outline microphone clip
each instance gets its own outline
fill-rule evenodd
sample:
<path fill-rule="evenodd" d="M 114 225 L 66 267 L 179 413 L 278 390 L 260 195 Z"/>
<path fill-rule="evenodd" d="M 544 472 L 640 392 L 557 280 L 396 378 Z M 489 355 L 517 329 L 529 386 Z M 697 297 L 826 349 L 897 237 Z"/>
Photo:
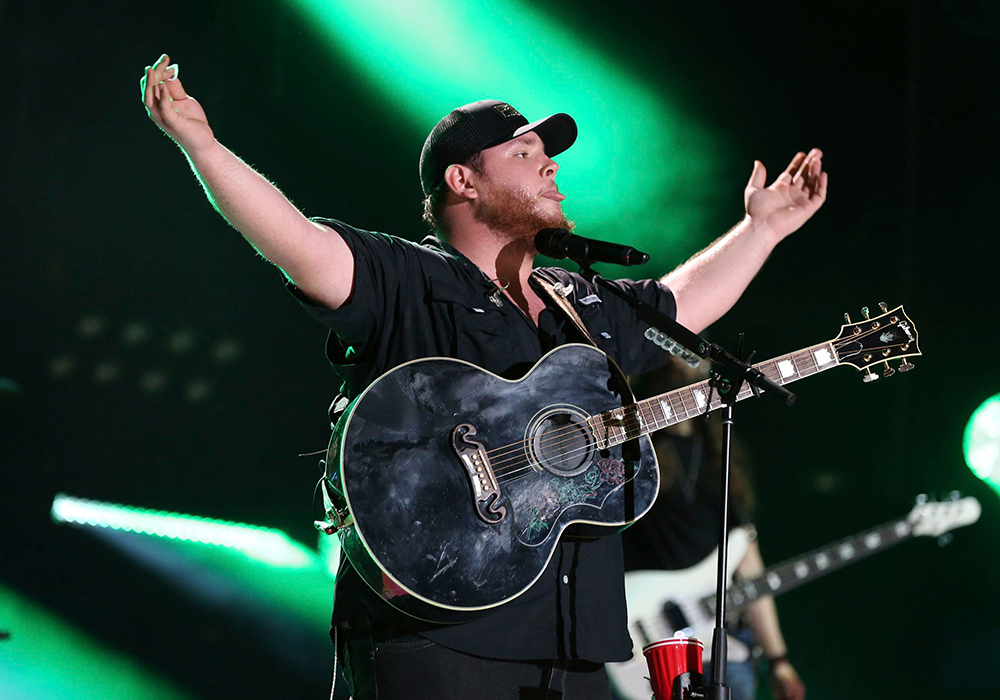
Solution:
<path fill-rule="evenodd" d="M 503 293 L 510 285 L 510 281 L 506 278 L 497 278 L 489 280 L 497 285 L 497 289 L 488 295 L 488 299 L 498 308 L 503 306 L 503 301 L 501 297 Z"/>

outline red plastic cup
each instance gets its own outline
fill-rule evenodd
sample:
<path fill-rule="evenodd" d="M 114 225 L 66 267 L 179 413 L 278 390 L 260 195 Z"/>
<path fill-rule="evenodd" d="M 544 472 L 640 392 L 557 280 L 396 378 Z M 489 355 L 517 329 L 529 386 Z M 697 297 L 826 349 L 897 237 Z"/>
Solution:
<path fill-rule="evenodd" d="M 704 646 L 701 641 L 691 638 L 671 638 L 647 644 L 643 650 L 650 673 L 651 683 L 656 700 L 683 700 L 679 698 L 673 698 L 673 689 L 675 677 L 685 673 L 703 673 L 702 661 Z"/>

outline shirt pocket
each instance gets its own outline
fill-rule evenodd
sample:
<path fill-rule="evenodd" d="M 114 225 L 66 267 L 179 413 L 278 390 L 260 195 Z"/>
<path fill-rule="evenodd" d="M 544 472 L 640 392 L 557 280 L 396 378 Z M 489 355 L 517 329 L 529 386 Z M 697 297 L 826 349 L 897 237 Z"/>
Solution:
<path fill-rule="evenodd" d="M 508 318 L 503 312 L 501 307 L 496 306 L 485 293 L 479 298 L 474 294 L 460 294 L 446 289 L 431 294 L 431 304 L 434 309 L 434 315 L 440 322 L 450 324 L 452 341 L 451 353 L 453 357 L 471 362 L 483 368 L 499 374 L 498 366 L 503 364 L 502 360 L 506 354 L 505 346 L 509 346 L 511 333 Z"/>
<path fill-rule="evenodd" d="M 589 304 L 583 304 L 578 301 L 573 305 L 585 327 L 598 347 L 607 354 L 615 358 L 617 347 L 617 341 L 610 324 L 603 301 L 595 301 Z M 574 323 L 569 323 L 568 328 L 572 329 L 571 341 L 589 344 L 585 338 L 581 337 Z"/>

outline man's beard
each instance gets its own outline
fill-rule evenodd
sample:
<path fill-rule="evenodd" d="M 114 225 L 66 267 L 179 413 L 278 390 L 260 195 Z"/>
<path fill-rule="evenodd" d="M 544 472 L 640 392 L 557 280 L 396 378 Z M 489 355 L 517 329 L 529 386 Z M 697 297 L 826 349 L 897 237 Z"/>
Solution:
<path fill-rule="evenodd" d="M 533 243 L 538 231 L 545 228 L 560 228 L 572 230 L 574 225 L 561 211 L 555 212 L 547 211 L 527 191 L 492 182 L 486 197 L 479 197 L 474 216 L 477 221 L 504 235 L 512 242 Z"/>

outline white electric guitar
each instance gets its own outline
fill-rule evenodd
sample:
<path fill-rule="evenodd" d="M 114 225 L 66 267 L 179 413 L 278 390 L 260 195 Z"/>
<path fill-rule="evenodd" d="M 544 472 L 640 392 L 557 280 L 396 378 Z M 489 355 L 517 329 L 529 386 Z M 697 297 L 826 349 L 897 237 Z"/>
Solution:
<path fill-rule="evenodd" d="M 633 658 L 628 662 L 606 664 L 616 695 L 627 700 L 648 700 L 652 694 L 646 662 L 641 652 L 642 647 L 651 642 L 677 636 L 693 637 L 705 641 L 705 661 L 709 661 L 712 635 L 715 624 L 716 583 L 718 547 L 708 557 L 689 569 L 673 571 L 633 571 L 625 574 L 626 593 L 630 633 L 634 643 Z M 943 502 L 919 502 L 907 516 L 768 568 L 757 578 L 733 583 L 734 571 L 747 550 L 749 540 L 747 531 L 739 527 L 730 533 L 727 579 L 730 583 L 727 589 L 726 610 L 734 620 L 741 611 L 762 596 L 777 595 L 914 536 L 939 536 L 952 529 L 977 522 L 982 508 L 974 497 Z M 745 661 L 751 652 L 741 641 L 729 637 L 728 658 L 730 662 Z"/>

